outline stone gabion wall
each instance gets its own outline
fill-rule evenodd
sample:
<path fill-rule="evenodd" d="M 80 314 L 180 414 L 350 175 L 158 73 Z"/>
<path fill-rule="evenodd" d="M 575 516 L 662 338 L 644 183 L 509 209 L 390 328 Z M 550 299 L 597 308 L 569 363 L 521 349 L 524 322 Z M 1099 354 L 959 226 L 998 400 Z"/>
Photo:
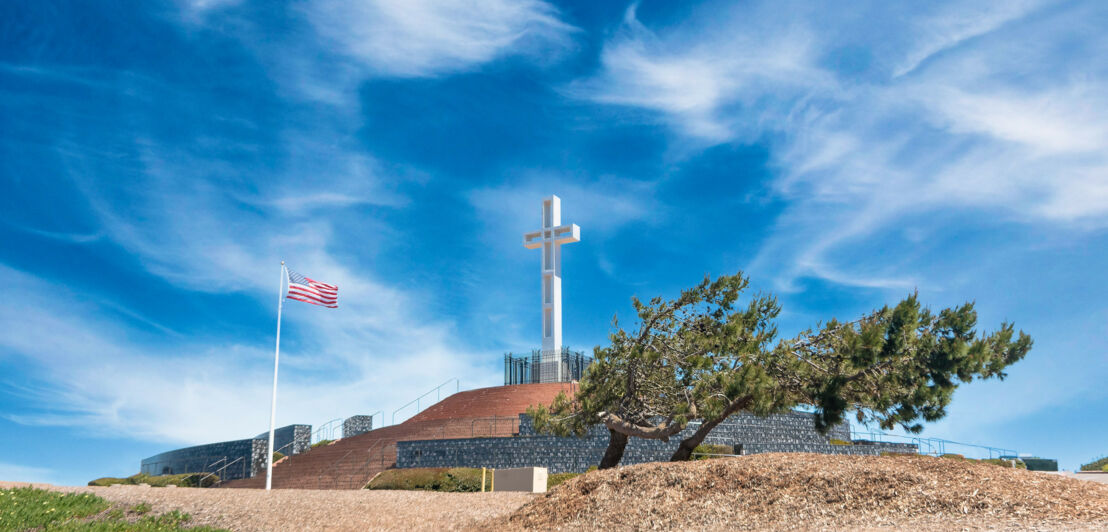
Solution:
<path fill-rule="evenodd" d="M 251 451 L 250 455 L 251 459 L 250 477 L 260 474 L 265 474 L 267 464 L 268 444 L 268 438 L 264 439 L 255 438 L 251 440 Z M 278 447 L 275 442 L 275 447 Z M 275 440 L 276 442 L 276 433 Z"/>
<path fill-rule="evenodd" d="M 189 447 L 159 454 L 142 460 L 140 470 L 143 474 L 154 475 L 211 472 L 228 463 L 240 458 L 238 462 L 227 468 L 220 475 L 222 479 L 234 479 L 252 476 L 254 465 L 254 439 L 244 439 Z M 265 452 L 263 444 L 262 457 Z"/>
<path fill-rule="evenodd" d="M 343 438 L 347 438 L 368 432 L 372 430 L 372 416 L 360 415 L 356 415 L 344 420 L 342 427 Z"/>
<path fill-rule="evenodd" d="M 201 445 L 166 452 L 141 460 L 140 472 L 151 475 L 209 472 L 215 472 L 227 464 L 233 464 L 219 472 L 221 479 L 226 480 L 251 477 L 265 470 L 268 450 L 268 431 L 253 438 Z M 291 425 L 274 430 L 275 449 L 285 448 L 284 454 L 297 454 L 310 449 L 311 425 Z"/>
<path fill-rule="evenodd" d="M 293 446 L 293 454 L 298 454 L 310 450 L 312 429 L 311 425 L 293 425 L 293 439 L 295 443 Z"/>
<path fill-rule="evenodd" d="M 274 430 L 274 449 L 285 455 L 299 454 L 310 449 L 311 429 L 311 425 L 289 425 Z M 257 435 L 254 439 L 262 439 L 268 448 L 268 431 Z"/>
<path fill-rule="evenodd" d="M 802 443 L 827 444 L 830 438 L 846 441 L 851 441 L 851 432 L 848 424 L 843 422 L 829 429 L 826 435 L 819 433 L 815 428 L 814 417 L 811 413 L 797 412 L 774 414 L 763 418 L 748 413 L 742 412 L 730 417 L 712 431 L 711 436 L 736 442 L 781 443 L 797 444 Z"/>
<path fill-rule="evenodd" d="M 604 426 L 592 426 L 584 438 L 539 435 L 535 432 L 531 417 L 520 414 L 519 436 L 510 438 L 475 438 L 397 442 L 397 467 L 547 467 L 550 473 L 583 472 L 589 467 L 598 464 L 608 444 L 609 432 Z M 809 413 L 795 412 L 761 418 L 748 414 L 740 414 L 730 417 L 711 432 L 703 443 L 732 446 L 736 453 L 751 454 L 770 452 L 813 452 L 829 454 L 855 454 L 876 455 L 884 451 L 901 452 L 915 452 L 915 445 L 880 444 L 861 446 L 829 444 L 829 438 L 850 441 L 850 428 L 845 422 L 833 427 L 825 436 L 815 430 L 814 417 Z M 681 440 L 691 435 L 699 427 L 692 425 L 666 442 L 632 437 L 626 447 L 621 464 L 629 464 L 668 460 Z"/>

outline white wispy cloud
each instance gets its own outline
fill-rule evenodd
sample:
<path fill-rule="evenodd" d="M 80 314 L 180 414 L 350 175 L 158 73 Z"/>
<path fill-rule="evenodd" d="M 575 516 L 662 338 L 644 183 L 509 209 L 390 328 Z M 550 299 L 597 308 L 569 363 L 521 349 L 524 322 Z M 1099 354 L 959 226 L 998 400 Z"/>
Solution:
<path fill-rule="evenodd" d="M 1021 0 L 998 3 L 954 3 L 932 7 L 932 11 L 923 13 L 918 17 L 912 17 L 908 23 L 911 27 L 911 38 L 908 49 L 898 58 L 892 74 L 895 78 L 910 73 L 929 58 L 944 51 L 954 48 L 968 40 L 990 33 L 1004 24 L 1026 15 L 1044 3 L 1040 1 Z"/>
<path fill-rule="evenodd" d="M 236 0 L 178 0 L 179 27 L 186 33 L 206 32 L 214 39 L 223 40 L 232 37 L 255 56 L 285 98 L 330 106 L 332 111 L 344 112 L 346 120 L 359 121 L 358 87 L 367 80 L 395 78 L 432 78 L 473 71 L 499 59 L 516 58 L 541 67 L 553 64 L 575 49 L 574 37 L 580 30 L 564 20 L 558 8 L 542 0 L 496 0 L 480 2 L 465 0 L 370 0 L 351 2 L 340 0 L 316 0 L 270 4 L 264 8 L 282 14 L 275 19 L 251 12 L 259 7 Z M 270 26 L 274 19 L 282 21 L 279 26 Z"/>
<path fill-rule="evenodd" d="M 497 228 L 486 235 L 491 241 L 502 243 L 521 242 L 522 234 L 517 239 L 504 240 L 501 230 L 517 232 L 517 228 L 538 229 L 541 225 L 541 201 L 552 194 L 558 195 L 562 202 L 562 223 L 575 223 L 592 234 L 602 237 L 633 223 L 649 224 L 662 205 L 654 195 L 655 183 L 648 181 L 640 181 L 610 176 L 602 176 L 587 183 L 552 172 L 525 172 L 522 176 L 497 186 L 477 188 L 468 193 L 469 203 L 478 210 L 479 216 L 491 228 Z"/>
<path fill-rule="evenodd" d="M 56 483 L 59 476 L 57 472 L 50 469 L 44 468 L 5 463 L 0 463 L 0 481 L 12 482 L 41 483 L 51 484 Z"/>
<path fill-rule="evenodd" d="M 499 58 L 515 55 L 526 56 L 542 61 L 558 55 L 570 45 L 570 36 L 576 29 L 561 20 L 558 10 L 550 4 L 539 0 L 499 0 L 480 2 L 461 0 L 419 0 L 400 2 L 377 0 L 350 2 L 334 0 L 318 0 L 304 5 L 301 10 L 319 34 L 335 45 L 338 52 L 369 68 L 373 75 L 404 77 L 426 77 L 468 70 Z"/>
<path fill-rule="evenodd" d="M 816 51 L 809 28 L 790 22 L 768 24 L 756 15 L 745 18 L 728 17 L 728 27 L 714 26 L 700 20 L 693 21 L 687 33 L 659 35 L 642 25 L 636 15 L 637 5 L 632 5 L 626 12 L 623 24 L 601 52 L 601 70 L 596 76 L 574 82 L 565 89 L 568 95 L 601 103 L 643 108 L 657 112 L 682 134 L 712 144 L 757 134 L 763 120 L 770 118 L 776 109 L 762 97 L 767 93 L 779 91 L 788 94 L 833 82 L 832 78 L 811 65 Z"/>
<path fill-rule="evenodd" d="M 0 339 L 0 360 L 26 368 L 32 379 L 24 383 L 3 382 L 8 392 L 24 396 L 34 410 L 6 412 L 6 417 L 19 423 L 78 427 L 98 435 L 118 435 L 170 443 L 191 444 L 251 436 L 267 427 L 273 351 L 272 334 L 260 335 L 255 342 L 160 335 L 113 320 L 107 306 L 20 271 L 0 265 L 0 271 L 16 284 L 12 293 L 21 303 L 0 303 L 0 320 L 22 333 Z M 312 273 L 341 285 L 341 308 L 334 312 L 298 304 L 285 310 L 286 338 L 279 391 L 279 422 L 318 424 L 330 418 L 390 410 L 449 377 L 463 376 L 466 386 L 495 384 L 473 365 L 481 360 L 462 351 L 448 324 L 416 319 L 406 297 L 318 263 Z M 276 267 L 273 274 L 271 292 L 276 292 Z M 264 298 L 275 303 L 276 293 Z"/>
<path fill-rule="evenodd" d="M 260 313 L 274 319 L 279 263 L 283 258 L 299 271 L 341 286 L 340 309 L 329 311 L 301 304 L 286 307 L 279 422 L 317 424 L 327 419 L 391 409 L 448 378 L 461 377 L 465 388 L 497 384 L 498 372 L 485 370 L 497 360 L 471 351 L 449 318 L 427 318 L 427 294 L 398 288 L 376 278 L 372 269 L 359 263 L 362 250 L 384 245 L 392 233 L 368 216 L 363 221 L 364 235 L 336 231 L 334 225 L 360 204 L 395 210 L 407 201 L 394 183 L 423 177 L 395 176 L 364 156 L 346 156 L 354 151 L 300 153 L 293 148 L 286 169 L 260 174 L 248 166 L 234 167 L 197 151 L 193 143 L 166 144 L 144 136 L 135 142 L 135 160 L 106 159 L 96 148 L 70 143 L 56 152 L 65 176 L 83 193 L 99 223 L 97 234 L 126 250 L 149 272 L 175 286 L 184 298 L 191 292 L 239 294 L 241 305 L 256 300 Z M 28 385 L 8 388 L 34 398 L 41 411 L 7 413 L 18 422 L 81 427 L 94 432 L 185 444 L 251 436 L 265 428 L 272 363 L 272 332 L 260 333 L 255 340 L 177 334 L 111 298 L 95 301 L 24 272 L 0 268 L 19 283 L 8 303 L 0 304 L 0 321 L 24 331 L 0 342 L 0 356 L 15 359 L 36 378 Z M 132 180 L 104 181 L 104 169 L 133 176 Z M 326 177 L 314 180 L 303 177 L 314 170 Z"/>
<path fill-rule="evenodd" d="M 1106 17 L 1093 6 L 1082 6 L 1032 20 L 1025 19 L 1038 5 L 1024 1 L 1003 6 L 953 4 L 916 9 L 906 17 L 897 6 L 871 4 L 862 15 L 846 18 L 837 12 L 762 2 L 733 7 L 711 4 L 686 21 L 658 32 L 643 27 L 629 9 L 623 28 L 604 45 L 600 72 L 571 86 L 573 95 L 604 103 L 631 106 L 658 113 L 679 135 L 708 145 L 771 138 L 771 161 L 779 173 L 774 192 L 791 203 L 755 265 L 774 269 L 779 288 L 790 288 L 795 277 L 808 275 L 860 286 L 903 288 L 919 281 L 918 273 L 857 263 L 845 250 L 909 215 L 953 209 L 991 212 L 1014 221 L 1068 223 L 1078 228 L 1108 224 L 1108 131 L 1105 66 L 1057 60 L 1060 53 L 1095 60 L 1107 41 L 1094 25 L 1072 22 Z M 841 74 L 827 63 L 845 45 L 854 54 L 865 43 L 875 71 L 859 75 Z M 1065 45 L 1050 44 L 1068 30 Z M 874 19 L 892 29 L 874 30 Z M 898 33 L 887 45 L 882 36 Z"/>
<path fill-rule="evenodd" d="M 712 3 L 694 11 L 691 19 L 655 29 L 643 28 L 631 9 L 622 28 L 605 43 L 598 72 L 571 85 L 571 95 L 603 103 L 638 108 L 668 124 L 677 142 L 713 144 L 762 142 L 769 147 L 773 194 L 786 205 L 747 271 L 787 293 L 805 289 L 807 279 L 901 295 L 918 287 L 934 294 L 981 292 L 966 288 L 991 281 L 980 277 L 985 265 L 1009 257 L 989 249 L 956 246 L 955 234 L 977 228 L 1048 226 L 1066 235 L 1091 235 L 1108 226 L 1108 90 L 1108 62 L 1104 61 L 1108 38 L 1100 28 L 1108 17 L 1103 5 L 1084 3 L 1041 9 L 1036 3 L 924 5 L 913 7 L 884 3 L 863 4 L 851 12 L 794 3 L 756 2 L 734 6 Z M 1023 400 L 1023 391 L 1037 387 L 1055 404 L 1073 399 L 1094 385 L 1086 379 L 1059 386 L 1043 380 L 1061 374 L 1045 357 L 1031 362 L 1037 374 L 1010 381 L 1001 398 L 1022 415 L 1043 407 Z M 933 266 L 943 260 L 964 262 L 954 276 Z M 981 398 L 984 388 L 970 387 L 969 403 Z"/>

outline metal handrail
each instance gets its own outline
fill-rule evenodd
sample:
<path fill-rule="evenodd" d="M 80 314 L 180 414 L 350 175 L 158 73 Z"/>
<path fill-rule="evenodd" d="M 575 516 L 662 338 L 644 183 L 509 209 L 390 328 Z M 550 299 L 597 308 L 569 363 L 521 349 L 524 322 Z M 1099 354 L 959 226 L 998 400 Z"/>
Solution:
<path fill-rule="evenodd" d="M 392 414 L 392 425 L 396 425 L 395 418 L 397 413 L 412 405 L 413 403 L 417 405 L 416 412 L 417 415 L 421 410 L 420 405 L 421 400 L 433 392 L 436 394 L 436 402 L 441 401 L 441 396 L 440 392 L 443 387 L 452 382 L 456 384 L 455 394 L 460 390 L 460 380 L 457 378 L 452 378 L 443 383 L 397 409 Z"/>
<path fill-rule="evenodd" d="M 365 462 L 356 471 L 355 478 L 359 477 L 362 472 L 368 468 L 370 464 L 373 459 L 373 451 L 376 446 L 384 440 L 379 438 L 372 443 L 370 447 L 366 451 L 368 456 Z"/>
<path fill-rule="evenodd" d="M 192 475 L 198 475 L 203 473 L 207 473 L 204 476 L 199 478 L 197 482 L 197 487 L 203 487 L 203 480 L 215 474 L 215 471 L 208 472 L 208 470 L 217 464 L 221 462 L 225 462 L 227 459 L 226 455 L 219 460 L 217 460 L 208 465 L 203 468 L 204 471 L 199 472 Z"/>
<path fill-rule="evenodd" d="M 870 440 L 879 443 L 896 443 L 894 442 L 886 442 L 882 439 L 893 438 L 900 439 L 917 446 L 917 454 L 939 456 L 943 454 L 948 454 L 947 446 L 957 446 L 983 450 L 987 451 L 989 458 L 1004 456 L 1019 456 L 1018 450 L 966 443 L 938 438 L 929 438 L 914 436 L 904 436 L 874 431 L 853 433 L 851 437 L 857 439 L 854 435 L 877 439 Z"/>
<path fill-rule="evenodd" d="M 370 418 L 371 416 L 371 427 L 374 428 L 380 428 L 384 426 L 384 417 L 382 409 L 377 411 L 369 415 Z M 376 415 L 380 414 L 381 418 L 381 425 L 376 427 L 372 427 L 372 420 Z"/>
<path fill-rule="evenodd" d="M 518 417 L 508 416 L 490 416 L 492 417 L 478 418 L 471 419 L 471 430 L 470 437 L 477 437 L 475 428 L 477 423 L 491 421 L 490 426 L 490 436 L 496 433 L 497 420 L 501 420 L 506 421 L 513 430 L 513 434 L 518 434 Z"/>
<path fill-rule="evenodd" d="M 338 460 L 334 462 L 331 466 L 321 472 L 317 477 L 317 487 L 322 490 L 323 479 L 325 475 L 333 469 L 356 449 L 351 449 Z"/>
<path fill-rule="evenodd" d="M 236 463 L 243 460 L 245 458 L 241 456 L 232 461 L 227 463 L 222 467 L 210 473 L 204 477 L 200 479 L 198 483 L 198 487 L 203 487 L 202 484 L 203 479 L 209 476 L 215 475 L 219 477 L 219 485 L 225 480 L 222 474 L 217 475 L 217 472 L 220 473 L 224 472 L 227 468 Z M 225 461 L 226 457 L 222 460 Z"/>
<path fill-rule="evenodd" d="M 334 418 L 320 425 L 312 434 L 309 440 L 309 444 L 319 443 L 317 442 L 326 439 L 335 440 L 334 433 L 337 427 L 333 425 L 336 422 L 342 422 L 343 418 Z M 322 431 L 328 431 L 329 438 L 322 438 Z M 320 436 L 317 440 L 317 435 Z"/>

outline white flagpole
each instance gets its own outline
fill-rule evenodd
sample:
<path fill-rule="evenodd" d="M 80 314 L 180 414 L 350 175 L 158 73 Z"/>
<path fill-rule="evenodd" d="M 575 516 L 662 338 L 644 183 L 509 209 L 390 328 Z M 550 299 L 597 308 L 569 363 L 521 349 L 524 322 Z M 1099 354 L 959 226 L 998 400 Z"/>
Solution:
<path fill-rule="evenodd" d="M 273 385 L 271 408 L 271 416 L 268 443 L 266 480 L 266 491 L 271 490 L 272 484 L 272 471 L 274 447 L 275 414 L 276 406 L 280 335 L 281 315 L 283 304 L 285 285 L 287 276 L 283 260 L 281 263 L 281 277 L 279 291 L 276 342 Z"/>

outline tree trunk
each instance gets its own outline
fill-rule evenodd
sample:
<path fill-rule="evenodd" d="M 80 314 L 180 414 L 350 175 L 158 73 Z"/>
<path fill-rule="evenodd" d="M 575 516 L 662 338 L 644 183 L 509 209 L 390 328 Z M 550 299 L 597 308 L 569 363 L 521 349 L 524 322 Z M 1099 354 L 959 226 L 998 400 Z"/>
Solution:
<path fill-rule="evenodd" d="M 709 433 L 713 429 L 727 417 L 725 416 L 713 421 L 702 423 L 700 427 L 689 437 L 681 441 L 678 447 L 670 459 L 672 461 L 685 461 L 690 460 L 693 452 L 698 445 L 700 445 Z"/>
<path fill-rule="evenodd" d="M 701 425 L 692 435 L 681 442 L 675 452 L 671 457 L 670 461 L 686 461 L 690 459 L 695 448 L 700 445 L 710 432 L 723 421 L 736 412 L 748 407 L 752 402 L 751 398 L 747 397 L 742 397 L 731 402 L 718 418 L 708 421 L 704 421 Z"/>
<path fill-rule="evenodd" d="M 608 446 L 598 467 L 600 470 L 616 467 L 619 463 L 622 457 L 628 441 L 628 435 L 614 430 L 610 429 L 610 440 Z"/>

